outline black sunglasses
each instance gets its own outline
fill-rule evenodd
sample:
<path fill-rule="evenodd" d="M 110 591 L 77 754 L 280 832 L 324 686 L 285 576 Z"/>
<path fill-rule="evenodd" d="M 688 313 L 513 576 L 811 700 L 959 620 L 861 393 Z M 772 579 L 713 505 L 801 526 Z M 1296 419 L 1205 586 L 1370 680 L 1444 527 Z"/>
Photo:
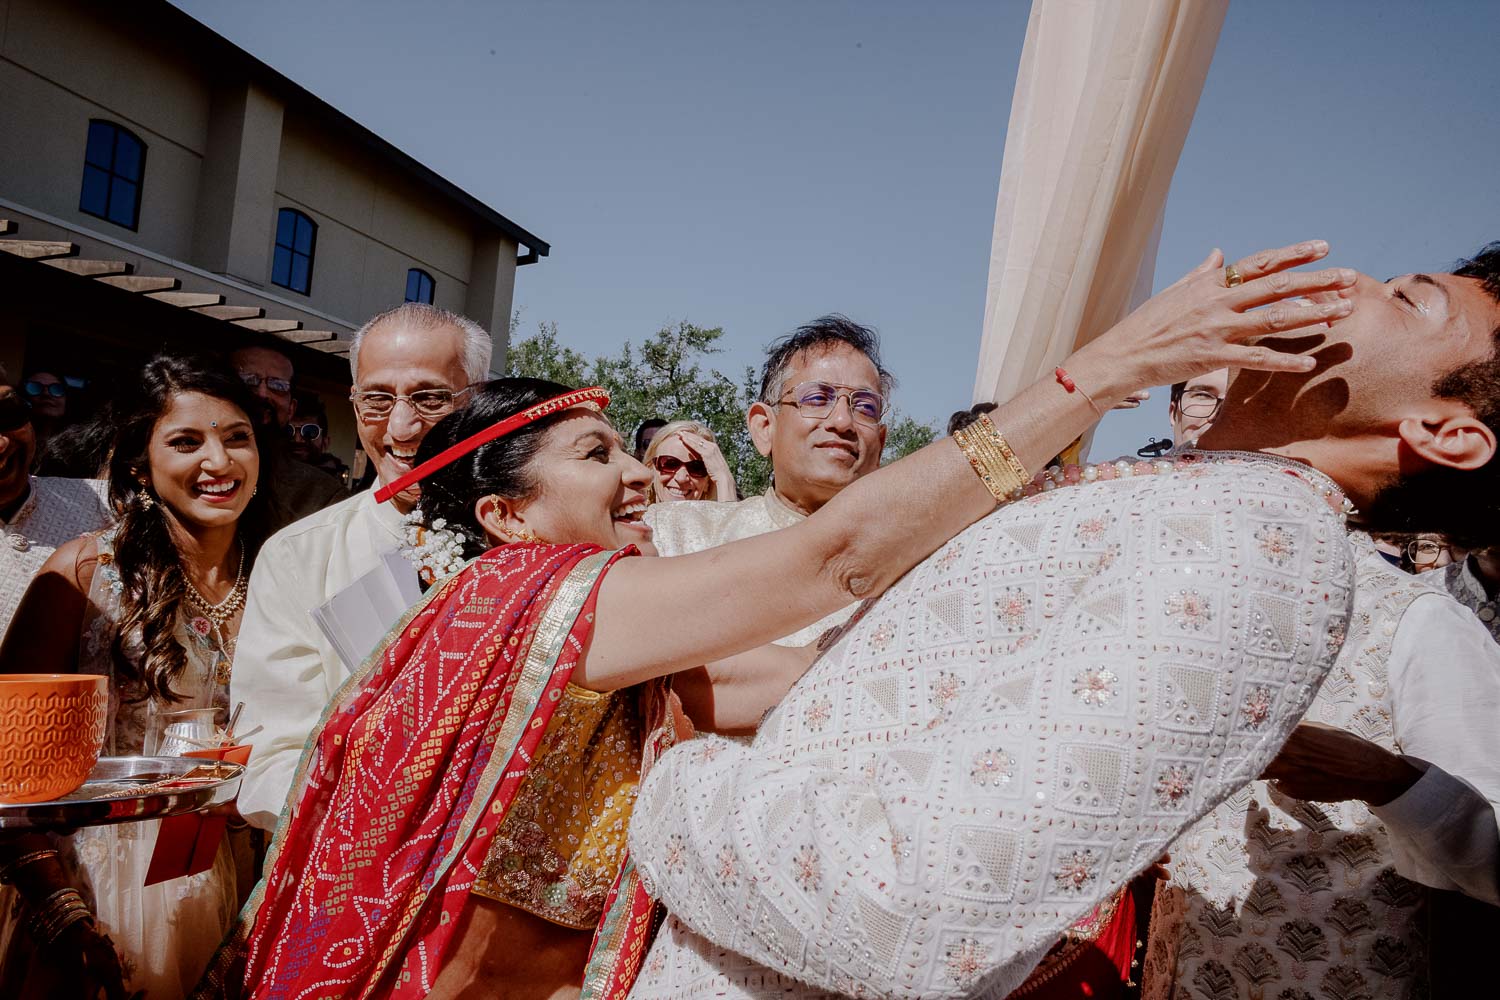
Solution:
<path fill-rule="evenodd" d="M 31 423 L 31 405 L 25 397 L 9 389 L 0 390 L 0 432 L 11 432 Z"/>
<path fill-rule="evenodd" d="M 43 383 L 33 380 L 26 380 L 23 386 L 25 392 L 28 396 L 37 397 L 45 394 L 57 398 L 66 397 L 67 390 L 64 383 Z"/>

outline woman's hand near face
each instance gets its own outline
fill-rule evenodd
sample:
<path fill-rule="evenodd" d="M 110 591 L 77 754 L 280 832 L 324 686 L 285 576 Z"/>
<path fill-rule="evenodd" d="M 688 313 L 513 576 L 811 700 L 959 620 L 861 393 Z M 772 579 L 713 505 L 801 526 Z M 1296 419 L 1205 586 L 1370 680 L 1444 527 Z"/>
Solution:
<path fill-rule="evenodd" d="M 690 431 L 682 431 L 679 436 L 690 452 L 703 461 L 707 469 L 710 481 L 714 484 L 715 498 L 720 501 L 734 501 L 738 499 L 737 488 L 732 472 L 717 443 Z"/>
<path fill-rule="evenodd" d="M 1354 285 L 1357 273 L 1345 267 L 1295 273 L 1289 269 L 1323 259 L 1329 251 L 1326 242 L 1315 240 L 1253 254 L 1235 263 L 1243 284 L 1226 287 L 1223 255 L 1216 249 L 1199 265 L 1072 356 L 1064 364 L 1077 383 L 1103 405 L 1112 406 L 1141 386 L 1170 384 L 1225 367 L 1278 372 L 1306 372 L 1314 366 L 1311 357 L 1280 352 L 1268 345 L 1247 343 L 1257 338 L 1278 335 L 1340 319 L 1352 312 L 1352 302 L 1338 294 Z M 1310 304 L 1289 301 L 1301 297 L 1310 298 Z"/>

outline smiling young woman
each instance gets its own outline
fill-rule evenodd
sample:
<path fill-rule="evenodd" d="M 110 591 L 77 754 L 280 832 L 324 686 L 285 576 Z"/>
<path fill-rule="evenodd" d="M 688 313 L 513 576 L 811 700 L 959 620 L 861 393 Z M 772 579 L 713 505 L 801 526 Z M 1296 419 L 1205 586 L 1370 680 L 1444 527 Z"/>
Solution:
<path fill-rule="evenodd" d="M 188 709 L 214 709 L 221 724 L 227 715 L 229 675 L 249 571 L 265 533 L 269 489 L 246 390 L 232 369 L 213 360 L 162 356 L 150 361 L 117 404 L 118 421 L 110 467 L 110 497 L 119 519 L 114 527 L 66 542 L 48 559 L 23 600 L 0 654 L 5 671 L 101 673 L 112 678 L 105 755 L 140 755 L 161 714 Z M 23 920 L 58 892 L 78 890 L 92 913 L 41 947 L 28 934 L 0 932 L 11 948 L 0 957 L 0 995 L 92 995 L 96 988 L 146 990 L 152 995 L 180 995 L 197 980 L 232 917 L 240 896 L 227 838 L 208 872 L 142 889 L 155 837 L 150 823 L 86 829 L 34 849 L 61 853 L 40 859 L 25 881 L 24 907 L 0 906 L 0 922 Z"/>

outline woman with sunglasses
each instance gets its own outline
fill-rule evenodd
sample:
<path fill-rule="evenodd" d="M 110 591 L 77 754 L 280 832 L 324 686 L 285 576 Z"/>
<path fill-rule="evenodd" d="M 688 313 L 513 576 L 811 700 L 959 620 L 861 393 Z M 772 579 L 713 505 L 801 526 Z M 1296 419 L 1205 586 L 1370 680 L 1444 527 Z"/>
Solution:
<path fill-rule="evenodd" d="M 852 602 L 876 596 L 950 538 L 1015 494 L 1037 469 L 1131 391 L 1228 364 L 1306 372 L 1310 360 L 1240 347 L 1264 323 L 1244 303 L 1276 300 L 1345 281 L 1336 271 L 1290 276 L 1276 290 L 1258 282 L 1243 294 L 1228 286 L 1217 255 L 997 410 L 962 441 L 944 439 L 863 478 L 795 526 L 688 555 L 650 559 L 652 530 L 643 520 L 649 471 L 628 454 L 605 414 L 607 392 L 517 377 L 475 386 L 470 404 L 437 423 L 419 445 L 415 467 L 376 493 L 379 501 L 420 486 L 419 523 L 431 536 L 413 550 L 436 579 L 330 702 L 303 755 L 263 879 L 232 942 L 215 963 L 200 995 L 434 997 L 500 996 L 555 1000 L 628 995 L 654 925 L 654 906 L 624 851 L 638 784 L 659 754 L 687 729 L 663 688 L 666 676 L 727 660 L 746 659 L 742 677 L 781 672 L 802 651 L 763 645 Z M 1315 243 L 1264 256 L 1272 264 L 1243 270 L 1277 272 L 1327 252 Z M 731 685 L 715 694 L 748 712 L 773 705 Z M 812 657 L 786 671 L 783 693 Z M 1306 326 L 1325 314 L 1307 309 Z"/>
<path fill-rule="evenodd" d="M 692 419 L 669 422 L 657 432 L 645 454 L 644 463 L 651 472 L 651 480 L 646 492 L 649 503 L 684 500 L 734 501 L 738 499 L 734 477 L 718 446 L 712 428 Z"/>

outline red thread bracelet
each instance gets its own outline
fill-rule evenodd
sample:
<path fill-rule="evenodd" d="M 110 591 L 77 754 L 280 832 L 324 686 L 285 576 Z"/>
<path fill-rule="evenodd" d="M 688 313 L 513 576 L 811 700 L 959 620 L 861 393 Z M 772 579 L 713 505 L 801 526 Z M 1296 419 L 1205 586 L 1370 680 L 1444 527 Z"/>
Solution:
<path fill-rule="evenodd" d="M 1055 380 L 1070 394 L 1077 393 L 1082 395 L 1099 416 L 1103 417 L 1103 412 L 1095 401 L 1088 393 L 1077 386 L 1074 380 L 1064 367 L 1058 366 L 1055 370 Z"/>

